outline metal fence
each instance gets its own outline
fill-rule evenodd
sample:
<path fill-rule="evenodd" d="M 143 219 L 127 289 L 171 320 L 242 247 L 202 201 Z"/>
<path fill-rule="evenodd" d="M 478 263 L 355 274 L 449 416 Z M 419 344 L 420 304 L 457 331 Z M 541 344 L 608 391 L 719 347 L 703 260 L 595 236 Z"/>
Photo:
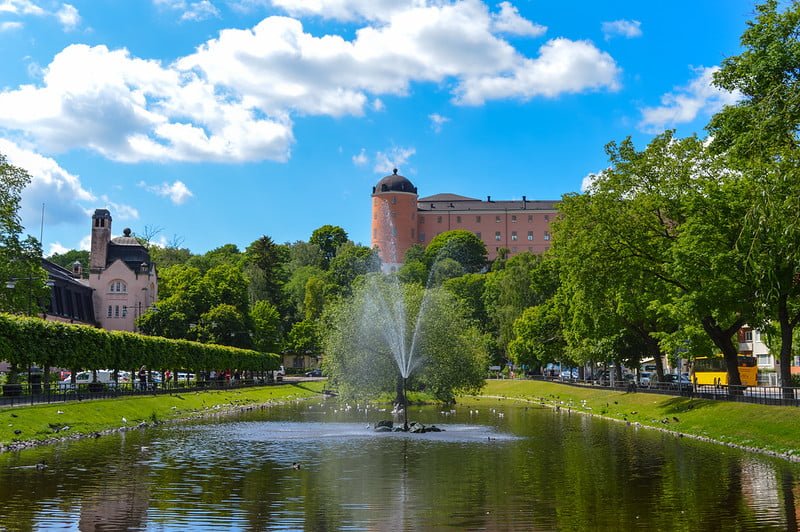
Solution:
<path fill-rule="evenodd" d="M 48 384 L 33 384 L 23 383 L 10 388 L 6 385 L 0 386 L 0 407 L 18 405 L 65 402 L 139 395 L 152 395 L 187 392 L 214 389 L 227 389 L 269 385 L 274 383 L 271 379 L 242 379 L 215 380 L 198 380 L 173 382 L 148 382 L 143 385 L 139 382 L 131 383 L 95 383 L 70 385 L 70 383 L 59 382 Z"/>
<path fill-rule="evenodd" d="M 792 406 L 800 406 L 800 388 L 792 387 L 768 386 L 729 386 L 695 385 L 687 383 L 651 383 L 646 386 L 640 386 L 631 381 L 616 382 L 612 384 L 608 382 L 600 382 L 588 380 L 536 377 L 540 379 L 583 387 L 600 387 L 624 392 L 651 393 L 679 396 L 701 399 L 742 402 L 769 405 Z"/>

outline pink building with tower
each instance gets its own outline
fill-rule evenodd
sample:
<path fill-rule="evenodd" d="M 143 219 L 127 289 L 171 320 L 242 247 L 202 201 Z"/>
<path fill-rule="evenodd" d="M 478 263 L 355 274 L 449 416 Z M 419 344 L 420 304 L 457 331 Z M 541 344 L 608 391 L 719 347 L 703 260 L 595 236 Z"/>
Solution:
<path fill-rule="evenodd" d="M 519 200 L 492 200 L 491 195 L 484 200 L 445 193 L 420 198 L 414 185 L 406 177 L 399 175 L 395 169 L 392 175 L 384 177 L 373 187 L 372 200 L 372 229 L 371 246 L 379 249 L 380 256 L 385 268 L 391 270 L 403 263 L 405 252 L 415 243 L 426 247 L 434 237 L 445 231 L 460 229 L 470 231 L 483 241 L 487 249 L 489 260 L 494 260 L 502 247 L 508 249 L 511 256 L 523 252 L 544 253 L 551 245 L 550 221 L 555 218 L 557 201 L 528 200 L 526 196 Z"/>
<path fill-rule="evenodd" d="M 88 283 L 93 290 L 93 301 L 95 317 L 100 326 L 105 329 L 135 331 L 135 320 L 150 309 L 157 300 L 158 285 L 155 265 L 152 262 L 148 251 L 137 239 L 131 236 L 131 229 L 125 228 L 122 236 L 112 238 L 111 227 L 112 217 L 107 209 L 97 209 L 92 217 L 90 264 Z"/>

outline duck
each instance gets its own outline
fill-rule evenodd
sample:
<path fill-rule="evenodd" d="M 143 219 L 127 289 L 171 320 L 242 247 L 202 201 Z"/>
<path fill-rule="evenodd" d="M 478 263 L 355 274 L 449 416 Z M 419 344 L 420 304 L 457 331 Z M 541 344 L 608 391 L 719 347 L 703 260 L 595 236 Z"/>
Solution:
<path fill-rule="evenodd" d="M 298 462 L 293 462 L 292 467 L 292 468 L 296 470 L 300 470 L 301 468 L 301 464 Z"/>

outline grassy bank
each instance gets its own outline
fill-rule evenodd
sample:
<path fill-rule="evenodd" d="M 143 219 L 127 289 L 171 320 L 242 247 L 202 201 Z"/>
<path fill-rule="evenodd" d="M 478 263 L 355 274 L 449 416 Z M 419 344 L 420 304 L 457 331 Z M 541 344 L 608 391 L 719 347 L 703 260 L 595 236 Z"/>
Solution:
<path fill-rule="evenodd" d="M 313 396 L 322 392 L 325 382 L 303 382 L 303 383 L 229 390 L 209 391 L 153 396 L 135 396 L 121 398 L 7 408 L 0 409 L 0 447 L 20 442 L 40 441 L 77 435 L 86 435 L 123 427 L 133 427 L 142 422 L 152 423 L 192 417 L 203 413 L 226 408 L 246 406 Z"/>
<path fill-rule="evenodd" d="M 800 456 L 800 408 L 717 401 L 643 393 L 626 393 L 599 388 L 583 388 L 548 382 L 523 380 L 489 380 L 482 393 L 488 396 L 496 396 L 529 401 L 565 408 L 672 431 L 684 434 L 788 456 Z"/>

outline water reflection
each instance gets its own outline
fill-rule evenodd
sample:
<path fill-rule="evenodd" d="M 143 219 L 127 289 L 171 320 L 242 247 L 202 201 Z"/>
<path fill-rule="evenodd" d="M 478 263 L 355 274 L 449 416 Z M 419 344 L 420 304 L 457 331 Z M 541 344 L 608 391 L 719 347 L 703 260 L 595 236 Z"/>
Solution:
<path fill-rule="evenodd" d="M 193 426 L 174 426 L 0 456 L 0 529 L 21 530 L 57 528 L 88 530 L 136 529 L 157 530 L 199 529 L 310 530 L 528 530 L 575 529 L 619 530 L 636 529 L 686 530 L 727 529 L 797 529 L 798 467 L 793 464 L 574 414 L 498 403 L 481 404 L 479 412 L 463 407 L 453 414 L 432 408 L 414 409 L 411 418 L 445 427 L 446 432 L 421 435 L 377 434 L 367 430 L 367 424 L 388 415 L 380 412 L 338 408 L 324 403 L 301 403 L 243 415 L 224 423 L 212 420 Z"/>

